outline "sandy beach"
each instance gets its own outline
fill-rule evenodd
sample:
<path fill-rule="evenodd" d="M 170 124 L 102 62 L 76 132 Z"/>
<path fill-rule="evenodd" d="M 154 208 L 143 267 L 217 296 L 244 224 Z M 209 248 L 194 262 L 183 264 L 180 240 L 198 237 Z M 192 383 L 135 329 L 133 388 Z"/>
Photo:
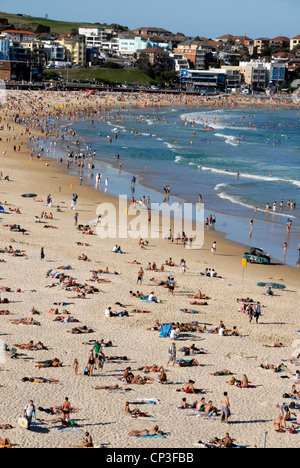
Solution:
<path fill-rule="evenodd" d="M 0 304 L 0 311 L 8 311 L 10 315 L 0 314 L 2 344 L 22 354 L 14 360 L 7 351 L 0 354 L 0 390 L 2 398 L 0 425 L 12 425 L 11 429 L 0 429 L 0 439 L 8 438 L 17 448 L 32 447 L 68 448 L 80 444 L 87 430 L 91 435 L 95 446 L 110 448 L 195 448 L 197 443 L 224 437 L 227 431 L 237 445 L 250 448 L 261 447 L 267 431 L 267 448 L 295 448 L 299 446 L 299 409 L 291 409 L 291 421 L 286 422 L 286 431 L 277 433 L 273 423 L 281 412 L 276 406 L 297 401 L 282 396 L 291 393 L 293 383 L 300 393 L 300 384 L 294 379 L 300 364 L 282 361 L 300 353 L 299 316 L 299 270 L 283 265 L 240 265 L 245 246 L 227 241 L 219 231 L 206 231 L 204 246 L 198 250 L 188 249 L 164 239 L 149 239 L 143 250 L 136 239 L 101 239 L 92 225 L 92 235 L 84 234 L 74 224 L 74 214 L 78 212 L 78 224 L 83 226 L 96 217 L 97 206 L 102 202 L 117 204 L 116 199 L 79 183 L 78 178 L 64 173 L 60 164 L 32 154 L 27 143 L 30 137 L 41 136 L 39 119 L 58 118 L 69 113 L 70 121 L 81 111 L 94 106 L 106 108 L 123 105 L 118 95 L 91 97 L 81 94 L 30 93 L 10 92 L 0 111 L 1 162 L 0 201 L 6 213 L 0 213 L 1 300 L 7 298 L 9 302 Z M 93 340 L 111 341 L 113 346 L 102 348 L 106 359 L 102 371 L 95 369 L 92 376 L 84 376 Z M 154 380 L 142 384 L 130 383 L 121 380 L 126 368 L 131 367 L 132 374 L 155 379 L 159 373 L 144 373 L 141 368 L 155 364 L 166 369 L 167 383 L 162 384 Z M 77 423 L 72 427 L 61 426 L 60 414 L 49 415 L 37 408 L 61 407 L 66 396 L 75 410 L 69 417 Z M 203 398 L 218 409 L 217 415 L 205 416 L 194 408 L 180 409 L 184 396 L 190 406 Z M 242 304 L 236 300 L 247 298 L 261 303 L 261 314 L 258 323 L 241 310 Z M 31 399 L 37 410 L 30 432 L 19 426 L 18 420 Z M 168 366 L 168 349 L 174 341 L 178 359 L 196 359 L 199 364 L 192 367 Z M 157 321 L 161 324 L 179 323 L 181 330 L 177 339 L 163 338 L 154 328 Z M 228 391 L 231 411 L 228 426 L 220 422 L 221 398 Z M 156 424 L 165 436 L 142 438 L 127 435 L 132 430 L 151 430 Z M 285 284 L 287 289 L 276 291 L 273 297 L 265 296 L 266 288 L 256 286 L 259 281 Z M 159 302 L 146 302 L 130 295 L 130 291 L 141 291 L 145 297 L 153 291 Z M 130 409 L 139 409 L 151 417 L 134 418 L 124 412 L 125 402 L 130 402 Z M 174 276 L 176 286 L 173 295 L 158 283 L 167 280 L 166 275 Z M 41 342 L 48 349 L 36 350 L 20 349 L 15 346 L 31 342 Z M 62 363 L 62 367 L 36 368 L 36 362 L 55 359 Z M 191 378 L 199 391 L 196 395 L 179 392 Z M 228 383 L 233 377 L 240 381 L 246 373 L 251 387 L 243 388 Z M 165 265 L 163 272 L 147 270 L 149 263 L 161 266 L 171 257 L 176 266 Z M 105 317 L 105 311 L 109 306 L 116 312 L 127 311 L 129 316 Z M 179 349 L 193 345 L 202 351 L 186 356 Z M 161 105 L 145 95 L 135 105 Z M 261 368 L 267 365 L 285 364 L 290 372 Z M 203 276 L 204 268 L 214 268 L 218 275 L 217 279 Z M 15 324 L 11 322 L 20 319 L 33 319 L 38 325 Z M 93 333 L 71 334 L 72 329 L 85 326 Z M 107 269 L 111 274 L 98 273 L 99 282 L 91 281 L 94 271 Z M 222 320 L 229 336 L 220 336 L 217 330 Z M 16 118 L 31 118 L 31 127 L 16 122 Z M 143 284 L 136 284 L 140 266 L 144 269 Z M 35 383 L 21 379 L 42 377 L 47 382 Z M 51 276 L 54 272 L 64 273 L 68 278 L 60 280 Z M 25 232 L 11 232 L 10 225 L 20 225 Z M 66 323 L 56 320 L 62 316 L 79 321 Z M 70 209 L 74 192 L 78 197 L 75 210 Z M 196 299 L 192 297 L 199 291 L 210 299 Z M 119 254 L 112 251 L 115 244 L 120 245 L 124 254 Z M 183 275 L 180 266 L 181 259 L 185 259 L 187 270 Z M 53 213 L 53 219 L 40 218 L 42 212 Z M 87 285 L 85 298 L 76 297 L 84 290 L 78 285 Z M 203 331 L 190 329 L 193 322 L 197 322 Z M 73 363 L 76 358 L 79 364 L 77 376 L 74 371 Z M 214 240 L 218 246 L 214 255 L 210 252 Z M 231 375 L 211 375 L 228 369 Z M 52 207 L 46 205 L 49 193 L 52 199 Z M 240 336 L 232 336 L 233 327 L 237 328 Z M 194 310 L 198 313 L 183 313 L 180 309 Z M 72 286 L 65 288 L 70 276 L 73 280 Z M 31 198 L 21 197 L 27 193 L 36 194 Z M 45 258 L 41 259 L 41 248 L 45 249 Z M 58 380 L 57 384 L 47 383 L 49 379 Z M 58 309 L 59 313 L 52 315 L 50 309 Z M 186 105 L 199 105 L 198 100 Z M 85 254 L 88 260 L 79 260 Z M 288 432 L 294 426 L 295 434 Z M 141 309 L 148 313 L 133 312 Z M 275 99 L 273 105 L 281 105 Z"/>

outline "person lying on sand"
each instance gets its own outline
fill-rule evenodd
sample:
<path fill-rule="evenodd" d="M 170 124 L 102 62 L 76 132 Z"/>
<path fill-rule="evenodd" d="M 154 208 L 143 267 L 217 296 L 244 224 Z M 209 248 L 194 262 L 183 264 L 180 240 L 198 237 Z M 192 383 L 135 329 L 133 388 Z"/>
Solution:
<path fill-rule="evenodd" d="M 278 365 L 267 364 L 263 365 L 265 364 L 260 364 L 260 366 L 259 367 L 263 369 L 272 370 L 276 373 L 280 372 L 282 368 L 280 364 Z"/>
<path fill-rule="evenodd" d="M 35 363 L 38 364 L 34 367 L 43 368 L 58 367 L 62 367 L 62 363 L 57 358 L 53 358 L 55 359 L 44 361 L 35 361 Z"/>
<path fill-rule="evenodd" d="M 197 366 L 202 367 L 202 366 L 197 359 L 193 358 L 194 359 L 185 360 L 177 359 L 176 362 L 179 366 L 180 367 L 190 367 Z"/>
<path fill-rule="evenodd" d="M 50 384 L 60 384 L 59 380 L 52 379 L 48 379 L 40 377 L 39 378 L 33 377 L 35 378 L 30 378 L 24 377 L 23 379 L 22 377 L 22 382 L 38 383 L 39 384 L 43 383 Z"/>
<path fill-rule="evenodd" d="M 139 375 L 134 376 L 132 372 L 131 371 L 131 367 L 127 367 L 124 372 L 123 374 L 123 378 L 125 382 L 132 384 L 136 384 L 140 385 L 149 383 L 153 383 L 149 381 L 153 379 L 151 379 L 147 377 L 143 377 Z"/>
<path fill-rule="evenodd" d="M 191 297 L 191 298 L 196 299 L 209 299 L 209 297 L 204 294 L 203 295 L 199 289 L 198 293 L 197 293 L 192 296 Z"/>
<path fill-rule="evenodd" d="M 159 430 L 159 426 L 155 426 L 153 429 L 147 430 L 148 429 L 140 430 L 132 430 L 127 434 L 130 436 L 136 436 L 145 437 L 157 435 L 163 435 L 163 433 Z"/>
<path fill-rule="evenodd" d="M 226 370 L 219 371 L 213 372 L 215 373 L 210 373 L 210 375 L 215 376 L 225 376 L 232 375 L 232 371 L 231 373 L 230 371 L 225 369 Z"/>
<path fill-rule="evenodd" d="M 129 402 L 126 402 L 125 404 L 124 413 L 127 415 L 133 416 L 146 417 L 150 417 L 145 413 L 143 412 L 138 409 L 130 410 L 129 406 Z"/>
<path fill-rule="evenodd" d="M 228 433 L 226 433 L 225 437 L 221 439 L 220 439 L 216 437 L 209 442 L 211 444 L 217 445 L 219 449 L 220 448 L 229 448 L 233 446 L 233 442 L 236 440 L 230 437 Z"/>
<path fill-rule="evenodd" d="M 92 262 L 91 261 L 85 254 L 83 254 L 79 256 L 78 259 L 79 260 L 88 262 Z"/>
<path fill-rule="evenodd" d="M 0 311 L 0 316 L 4 316 L 13 315 L 7 310 L 4 310 Z"/>
<path fill-rule="evenodd" d="M 45 350 L 49 349 L 42 344 L 44 343 L 39 342 L 36 344 L 35 345 L 33 341 L 31 341 L 27 344 L 14 344 L 13 346 L 18 348 L 20 349 L 24 349 L 32 351 L 37 350 Z"/>
<path fill-rule="evenodd" d="M 14 427 L 9 424 L 2 424 L 1 426 L 0 424 L 0 429 L 3 430 L 8 430 L 13 428 Z"/>
<path fill-rule="evenodd" d="M 19 319 L 11 320 L 10 322 L 16 325 L 22 324 L 23 325 L 33 325 L 40 326 L 40 323 L 36 321 L 31 318 L 23 318 Z"/>
<path fill-rule="evenodd" d="M 209 354 L 202 348 L 197 348 L 194 343 L 190 347 L 184 346 L 178 350 L 185 353 L 185 355 L 196 354 Z"/>
<path fill-rule="evenodd" d="M 100 389 L 108 390 L 112 390 L 110 391 L 116 390 L 120 390 L 122 389 L 118 384 L 115 385 L 107 386 L 103 385 L 103 386 L 90 387 L 95 390 L 102 390 Z"/>
<path fill-rule="evenodd" d="M 67 331 L 68 333 L 75 334 L 85 334 L 94 333 L 94 330 L 89 328 L 85 326 L 81 326 L 83 327 L 76 327 L 71 330 L 72 331 Z"/>
<path fill-rule="evenodd" d="M 154 364 L 150 366 L 144 366 L 140 368 L 137 369 L 145 373 L 154 372 L 162 372 L 164 371 L 164 367 L 163 366 L 159 366 L 155 364 Z"/>

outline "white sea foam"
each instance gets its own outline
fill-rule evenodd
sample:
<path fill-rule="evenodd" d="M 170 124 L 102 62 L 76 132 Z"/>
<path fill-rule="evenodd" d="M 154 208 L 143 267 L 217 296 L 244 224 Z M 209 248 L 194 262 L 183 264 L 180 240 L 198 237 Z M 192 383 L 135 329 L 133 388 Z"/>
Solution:
<path fill-rule="evenodd" d="M 234 204 L 237 204 L 244 207 L 254 211 L 257 211 L 266 213 L 266 210 L 261 209 L 247 203 L 243 201 L 240 197 L 227 194 L 223 192 L 219 192 L 218 197 L 221 199 L 227 200 Z M 289 217 L 295 219 L 295 216 L 293 216 L 289 214 L 277 212 L 271 212 L 270 215 L 283 217 L 285 218 Z"/>
<path fill-rule="evenodd" d="M 239 177 L 253 180 L 257 180 L 265 182 L 278 182 L 289 183 L 297 186 L 300 187 L 300 181 L 289 179 L 284 179 L 279 177 L 273 176 L 263 176 L 254 174 L 244 173 L 239 173 Z M 233 172 L 212 168 L 210 167 L 200 166 L 201 170 L 220 174 L 228 176 L 237 177 L 237 172 Z"/>

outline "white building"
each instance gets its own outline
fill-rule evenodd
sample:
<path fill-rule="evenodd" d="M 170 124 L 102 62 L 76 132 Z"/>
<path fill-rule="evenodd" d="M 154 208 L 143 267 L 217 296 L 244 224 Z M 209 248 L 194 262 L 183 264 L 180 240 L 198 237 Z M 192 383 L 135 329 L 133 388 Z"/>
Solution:
<path fill-rule="evenodd" d="M 46 55 L 47 59 L 47 63 L 48 65 L 55 64 L 55 62 L 63 62 L 65 59 L 65 47 L 61 44 L 58 42 L 49 40 L 47 41 L 43 41 L 44 47 L 44 51 Z"/>
<path fill-rule="evenodd" d="M 87 49 L 98 48 L 102 48 L 102 44 L 107 41 L 107 34 L 104 28 L 103 28 L 84 27 L 86 28 L 79 28 L 79 35 L 81 35 L 85 36 L 86 47 Z"/>

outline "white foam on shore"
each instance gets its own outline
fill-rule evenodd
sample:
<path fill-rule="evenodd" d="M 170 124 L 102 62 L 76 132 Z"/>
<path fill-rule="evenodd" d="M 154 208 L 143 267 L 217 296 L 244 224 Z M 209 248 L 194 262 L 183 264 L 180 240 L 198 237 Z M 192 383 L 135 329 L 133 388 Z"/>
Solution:
<path fill-rule="evenodd" d="M 237 204 L 244 207 L 254 211 L 258 211 L 260 212 L 267 213 L 266 210 L 259 208 L 244 202 L 240 197 L 227 194 L 223 192 L 219 192 L 218 197 L 221 199 L 227 200 L 234 204 Z M 270 215 L 278 216 L 286 218 L 288 217 L 291 218 L 296 219 L 295 216 L 289 214 L 271 211 L 269 214 Z"/>

